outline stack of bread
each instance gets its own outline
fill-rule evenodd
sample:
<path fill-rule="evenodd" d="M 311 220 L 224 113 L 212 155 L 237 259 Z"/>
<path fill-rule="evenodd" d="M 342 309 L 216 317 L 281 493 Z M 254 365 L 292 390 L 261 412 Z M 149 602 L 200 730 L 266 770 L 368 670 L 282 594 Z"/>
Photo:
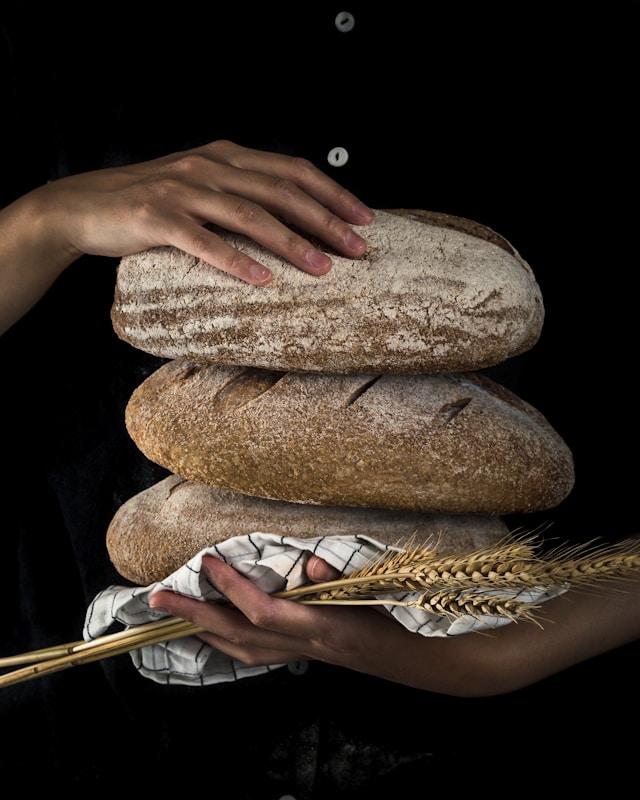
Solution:
<path fill-rule="evenodd" d="M 272 269 L 274 278 L 267 287 L 253 287 L 173 247 L 156 248 L 121 259 L 111 315 L 115 333 L 131 345 L 167 360 L 134 390 L 126 410 L 127 431 L 146 457 L 168 470 L 171 475 L 122 504 L 106 533 L 111 562 L 123 577 L 142 586 L 161 580 L 206 547 L 256 531 L 294 537 L 368 536 L 384 545 L 428 543 L 443 553 L 471 552 L 510 534 L 502 516 L 551 509 L 573 489 L 574 467 L 570 450 L 542 413 L 482 372 L 534 347 L 541 333 L 545 313 L 540 288 L 530 267 L 504 238 L 473 221 L 423 210 L 378 210 L 375 222 L 360 231 L 369 243 L 367 255 L 355 261 L 332 253 L 333 269 L 323 277 L 309 276 L 245 237 L 215 229 L 227 242 Z"/>

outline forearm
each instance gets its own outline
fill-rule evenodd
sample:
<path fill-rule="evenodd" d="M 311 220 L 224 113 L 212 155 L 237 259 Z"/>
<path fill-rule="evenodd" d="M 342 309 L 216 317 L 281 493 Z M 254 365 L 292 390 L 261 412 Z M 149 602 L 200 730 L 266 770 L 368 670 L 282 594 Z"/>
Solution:
<path fill-rule="evenodd" d="M 55 222 L 55 203 L 50 189 L 45 186 L 20 198 L 0 212 L 0 335 L 9 328 L 40 300 L 57 278 L 80 254 L 66 244 Z"/>
<path fill-rule="evenodd" d="M 279 664 L 304 659 L 321 661 L 426 691 L 462 697 L 481 697 L 508 693 L 524 687 L 581 662 L 640 638 L 640 578 L 576 589 L 542 604 L 539 611 L 540 626 L 531 621 L 511 622 L 493 631 L 468 633 L 451 637 L 427 637 L 409 631 L 389 616 L 372 608 L 308 605 L 271 597 L 218 558 L 205 557 L 202 564 L 212 584 L 233 603 L 235 609 L 215 603 L 204 603 L 167 591 L 152 596 L 150 606 L 191 621 L 202 627 L 201 638 L 224 653 L 250 665 Z"/>
<path fill-rule="evenodd" d="M 525 687 L 579 663 L 640 638 L 640 579 L 571 591 L 543 604 L 539 611 L 540 625 L 526 621 L 511 623 L 488 633 L 471 633 L 449 638 L 424 637 L 399 631 L 387 643 L 365 670 L 394 681 L 429 691 L 458 696 L 476 697 L 503 694 Z"/>

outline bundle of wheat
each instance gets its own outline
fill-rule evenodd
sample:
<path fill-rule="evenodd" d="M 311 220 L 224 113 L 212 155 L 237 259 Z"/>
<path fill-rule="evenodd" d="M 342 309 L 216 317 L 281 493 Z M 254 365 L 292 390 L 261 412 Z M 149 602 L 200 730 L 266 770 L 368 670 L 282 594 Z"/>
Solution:
<path fill-rule="evenodd" d="M 433 549 L 420 546 L 399 551 L 387 551 L 348 576 L 329 582 L 305 585 L 277 593 L 273 596 L 308 604 L 352 605 L 410 605 L 458 618 L 465 616 L 495 616 L 542 625 L 538 612 L 540 607 L 514 597 L 513 589 L 595 589 L 604 581 L 633 579 L 640 571 L 640 539 L 630 539 L 611 544 L 560 545 L 542 556 L 540 539 L 534 534 L 515 534 L 502 543 L 481 548 L 473 552 L 443 556 Z M 77 641 L 0 659 L 0 668 L 29 665 L 0 676 L 0 688 L 23 682 L 162 642 L 198 634 L 202 629 L 191 623 L 172 616 L 88 641 Z M 410 592 L 413 599 L 403 600 L 393 596 L 403 592 Z"/>

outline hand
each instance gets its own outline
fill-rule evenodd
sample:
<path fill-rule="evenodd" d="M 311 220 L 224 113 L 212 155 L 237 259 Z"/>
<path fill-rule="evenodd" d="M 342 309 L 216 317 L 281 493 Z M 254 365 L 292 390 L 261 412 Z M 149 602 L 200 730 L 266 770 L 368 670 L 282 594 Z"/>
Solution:
<path fill-rule="evenodd" d="M 223 242 L 219 237 L 202 227 L 210 222 L 234 232 L 244 234 L 285 258 L 304 271 L 318 275 L 326 273 L 331 267 L 330 259 L 289 228 L 290 224 L 318 238 L 343 255 L 356 258 L 366 251 L 366 241 L 353 231 L 349 223 L 361 225 L 371 222 L 374 213 L 307 160 L 245 148 L 228 141 L 218 141 L 191 150 L 172 154 L 152 161 L 79 175 L 50 184 L 50 191 L 58 194 L 56 206 L 66 210 L 59 223 L 67 229 L 68 240 L 78 253 L 119 256 L 160 245 L 173 245 L 252 284 L 266 284 L 272 277 L 267 269 Z"/>
<path fill-rule="evenodd" d="M 371 607 L 363 608 L 304 605 L 291 600 L 271 597 L 234 569 L 216 557 L 204 556 L 201 567 L 219 591 L 227 597 L 234 607 L 218 603 L 206 603 L 169 592 L 158 592 L 149 600 L 152 608 L 189 620 L 205 630 L 199 636 L 202 640 L 229 656 L 252 666 L 277 665 L 312 659 L 363 670 L 375 649 L 384 639 L 384 632 L 412 636 L 400 625 Z M 307 571 L 317 580 L 329 580 L 339 577 L 339 572 L 318 557 L 311 557 Z"/>
<path fill-rule="evenodd" d="M 226 655 L 253 666 L 277 665 L 304 660 L 318 660 L 428 691 L 466 697 L 490 696 L 514 691 L 602 653 L 637 639 L 640 634 L 640 580 L 604 582 L 594 592 L 578 588 L 545 602 L 542 615 L 544 626 L 528 622 L 509 624 L 485 634 L 469 633 L 451 637 L 430 637 L 410 632 L 385 613 L 376 613 L 377 607 L 303 605 L 292 600 L 271 597 L 218 558 L 204 557 L 203 566 L 215 586 L 231 601 L 233 608 L 219 603 L 205 603 L 169 592 L 157 592 L 150 600 L 151 607 L 190 621 L 205 630 L 199 637 Z M 330 580 L 337 577 L 329 565 L 317 559 L 308 564 L 315 579 Z"/>
<path fill-rule="evenodd" d="M 245 148 L 228 141 L 219 141 L 142 163 L 80 174 L 55 181 L 30 192 L 0 212 L 0 333 L 10 327 L 43 296 L 60 273 L 83 254 L 119 257 L 160 245 L 173 245 L 252 285 L 267 285 L 273 277 L 268 268 L 236 250 L 204 226 L 207 222 L 250 238 L 312 275 L 323 275 L 331 268 L 331 259 L 297 231 L 303 231 L 344 256 L 356 258 L 366 253 L 366 241 L 350 226 L 369 224 L 375 213 L 307 160 Z"/>

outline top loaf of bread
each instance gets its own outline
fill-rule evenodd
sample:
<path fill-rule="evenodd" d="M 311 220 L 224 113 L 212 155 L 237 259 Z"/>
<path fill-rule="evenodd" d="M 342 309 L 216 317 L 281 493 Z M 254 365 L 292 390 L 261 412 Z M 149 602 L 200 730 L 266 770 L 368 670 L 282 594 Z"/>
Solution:
<path fill-rule="evenodd" d="M 226 241 L 271 269 L 274 278 L 269 285 L 256 288 L 174 247 L 157 247 L 120 259 L 111 318 L 116 335 L 136 348 L 163 358 L 183 358 L 220 366 L 237 365 L 288 371 L 351 374 L 364 373 L 430 373 L 467 371 L 490 367 L 530 349 L 540 337 L 544 316 L 543 297 L 532 270 L 511 244 L 495 232 L 471 220 L 424 210 L 378 210 L 373 224 L 356 228 L 369 244 L 366 256 L 353 260 L 328 251 L 334 263 L 329 273 L 319 277 L 307 274 L 244 236 L 211 228 Z"/>

